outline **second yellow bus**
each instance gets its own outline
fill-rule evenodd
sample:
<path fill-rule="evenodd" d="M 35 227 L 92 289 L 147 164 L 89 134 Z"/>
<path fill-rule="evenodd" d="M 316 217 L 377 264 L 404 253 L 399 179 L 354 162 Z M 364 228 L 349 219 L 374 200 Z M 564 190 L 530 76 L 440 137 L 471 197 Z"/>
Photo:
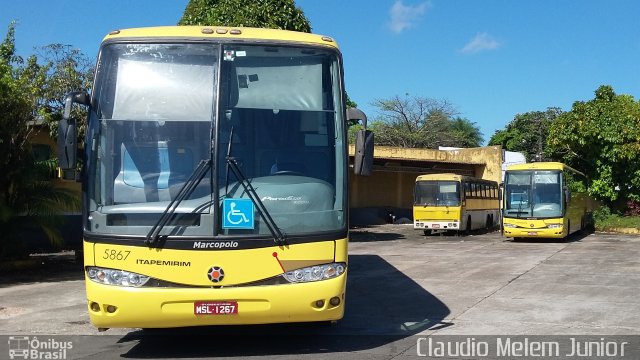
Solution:
<path fill-rule="evenodd" d="M 414 224 L 414 229 L 423 230 L 426 235 L 448 231 L 461 231 L 467 234 L 472 230 L 483 229 L 490 229 L 499 223 L 500 214 L 498 194 L 499 190 L 497 182 L 456 174 L 444 173 L 442 174 L 429 174 L 418 176 L 415 183 L 413 212 Z"/>

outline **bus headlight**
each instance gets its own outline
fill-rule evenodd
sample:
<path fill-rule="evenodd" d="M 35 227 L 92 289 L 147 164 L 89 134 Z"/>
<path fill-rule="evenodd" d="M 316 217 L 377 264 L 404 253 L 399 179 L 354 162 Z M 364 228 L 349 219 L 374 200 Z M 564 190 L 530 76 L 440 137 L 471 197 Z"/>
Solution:
<path fill-rule="evenodd" d="M 504 227 L 507 228 L 517 228 L 517 226 L 513 224 L 508 223 L 504 223 Z"/>
<path fill-rule="evenodd" d="M 122 270 L 111 269 L 96 267 L 88 267 L 86 270 L 87 275 L 92 281 L 103 284 L 120 286 L 131 287 L 139 287 L 144 285 L 149 280 L 148 276 Z"/>
<path fill-rule="evenodd" d="M 563 226 L 563 224 L 550 224 L 546 226 L 551 229 L 558 228 L 562 228 Z"/>
<path fill-rule="evenodd" d="M 286 272 L 282 275 L 286 280 L 292 283 L 298 283 L 318 281 L 337 277 L 344 273 L 346 269 L 346 263 L 331 263 L 329 264 L 320 265 L 302 268 Z"/>

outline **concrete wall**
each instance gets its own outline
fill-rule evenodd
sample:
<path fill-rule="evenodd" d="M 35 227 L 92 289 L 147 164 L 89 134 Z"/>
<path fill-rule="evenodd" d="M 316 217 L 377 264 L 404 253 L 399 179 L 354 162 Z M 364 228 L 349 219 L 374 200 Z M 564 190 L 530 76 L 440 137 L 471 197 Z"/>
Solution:
<path fill-rule="evenodd" d="M 54 139 L 51 138 L 46 127 L 42 126 L 34 127 L 34 132 L 32 133 L 30 143 L 31 141 L 32 146 L 44 145 L 49 147 L 52 155 L 57 155 L 57 145 Z M 80 182 L 75 181 L 71 180 L 64 180 L 57 178 L 52 180 L 55 187 L 69 189 L 77 192 L 78 196 L 80 196 L 81 190 L 81 186 Z"/>

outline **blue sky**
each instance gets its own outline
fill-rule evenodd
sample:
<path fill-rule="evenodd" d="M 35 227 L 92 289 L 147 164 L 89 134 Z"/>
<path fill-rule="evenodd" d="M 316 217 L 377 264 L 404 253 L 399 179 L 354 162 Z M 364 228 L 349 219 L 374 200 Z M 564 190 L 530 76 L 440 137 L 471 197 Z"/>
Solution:
<path fill-rule="evenodd" d="M 314 32 L 335 37 L 343 50 L 348 95 L 374 120 L 378 115 L 371 104 L 373 100 L 405 95 L 444 99 L 455 105 L 460 114 L 479 125 L 486 142 L 496 130 L 502 129 L 519 113 L 541 110 L 555 106 L 569 111 L 573 102 L 592 99 L 598 86 L 604 84 L 611 85 L 618 94 L 628 94 L 640 99 L 640 0 L 519 0 L 428 0 L 424 1 L 404 0 L 296 0 L 311 23 Z M 56 42 L 80 48 L 87 56 L 95 57 L 101 40 L 108 31 L 120 28 L 176 24 L 189 0 L 116 0 L 106 1 L 32 0 L 4 2 L 0 16 L 3 37 L 10 20 L 17 19 L 16 43 L 20 55 L 34 54 L 34 48 Z"/>

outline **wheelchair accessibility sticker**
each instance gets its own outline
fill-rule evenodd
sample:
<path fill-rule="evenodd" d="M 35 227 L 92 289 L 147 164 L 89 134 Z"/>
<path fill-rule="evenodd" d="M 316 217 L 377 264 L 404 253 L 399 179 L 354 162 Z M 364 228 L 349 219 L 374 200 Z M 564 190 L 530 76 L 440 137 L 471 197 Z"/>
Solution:
<path fill-rule="evenodd" d="M 249 199 L 224 199 L 223 204 L 223 228 L 228 229 L 254 229 L 254 203 Z"/>

